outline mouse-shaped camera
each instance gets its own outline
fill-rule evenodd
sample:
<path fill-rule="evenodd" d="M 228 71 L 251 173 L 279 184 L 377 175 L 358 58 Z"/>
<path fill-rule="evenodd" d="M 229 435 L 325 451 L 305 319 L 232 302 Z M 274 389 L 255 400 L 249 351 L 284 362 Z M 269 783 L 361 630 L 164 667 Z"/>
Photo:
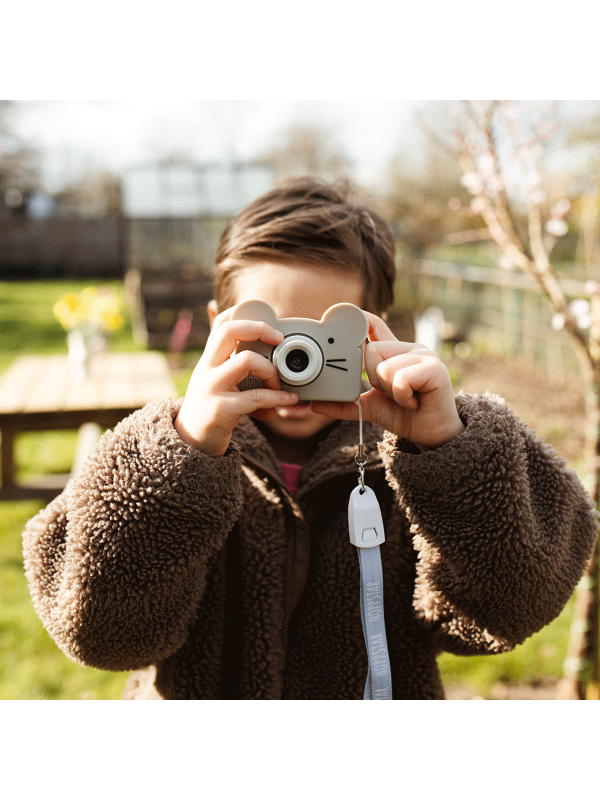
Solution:
<path fill-rule="evenodd" d="M 259 341 L 238 343 L 237 351 L 252 350 L 271 360 L 277 366 L 283 391 L 296 392 L 301 400 L 341 401 L 350 402 L 357 400 L 361 392 L 362 361 L 369 325 L 366 315 L 355 305 L 343 303 L 332 306 L 325 313 L 320 321 L 294 317 L 279 319 L 275 310 L 270 304 L 259 300 L 248 300 L 233 308 L 231 319 L 264 321 L 284 334 L 284 340 L 275 347 Z M 240 390 L 263 387 L 262 381 L 251 375 L 239 384 Z"/>

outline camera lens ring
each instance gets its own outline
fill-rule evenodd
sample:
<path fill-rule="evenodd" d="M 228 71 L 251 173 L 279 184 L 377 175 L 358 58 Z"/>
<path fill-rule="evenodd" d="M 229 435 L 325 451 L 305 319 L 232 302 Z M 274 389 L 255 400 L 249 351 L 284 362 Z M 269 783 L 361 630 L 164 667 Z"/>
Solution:
<path fill-rule="evenodd" d="M 287 385 L 294 386 L 307 386 L 316 381 L 324 368 L 324 356 L 320 346 L 316 340 L 304 333 L 292 333 L 285 336 L 284 341 L 275 348 L 272 352 L 271 360 L 278 369 L 281 381 Z M 300 351 L 307 356 L 307 365 L 305 369 L 298 370 L 288 367 L 288 357 L 295 351 Z"/>

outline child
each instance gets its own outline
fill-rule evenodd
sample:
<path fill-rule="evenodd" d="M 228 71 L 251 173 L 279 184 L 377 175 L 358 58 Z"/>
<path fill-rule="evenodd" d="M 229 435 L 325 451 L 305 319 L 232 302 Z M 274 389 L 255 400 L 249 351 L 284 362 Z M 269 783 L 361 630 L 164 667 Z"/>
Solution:
<path fill-rule="evenodd" d="M 560 613 L 582 574 L 596 540 L 596 514 L 572 470 L 492 396 L 454 396 L 448 372 L 436 355 L 422 346 L 397 341 L 385 323 L 384 311 L 392 302 L 395 271 L 393 237 L 384 222 L 337 187 L 303 177 L 287 181 L 254 202 L 230 221 L 222 237 L 215 268 L 215 299 L 208 307 L 213 328 L 183 401 L 156 400 L 106 433 L 83 470 L 63 493 L 28 524 L 24 539 L 26 569 L 36 610 L 60 647 L 74 660 L 106 670 L 132 670 L 124 697 L 131 699 L 362 699 L 368 665 L 360 615 L 358 557 L 347 533 L 347 504 L 357 480 L 358 407 L 351 403 L 303 403 L 281 389 L 276 369 L 268 360 L 249 351 L 235 353 L 240 340 L 279 344 L 283 334 L 263 323 L 230 320 L 230 307 L 251 297 L 269 302 L 282 317 L 320 318 L 333 303 L 350 302 L 367 311 L 370 333 L 364 362 L 370 386 L 362 395 L 367 485 L 375 491 L 382 510 L 387 540 L 381 547 L 386 625 L 394 699 L 444 699 L 435 656 L 443 649 L 460 655 L 509 651 Z M 265 388 L 241 392 L 236 387 L 250 372 L 263 380 Z"/>

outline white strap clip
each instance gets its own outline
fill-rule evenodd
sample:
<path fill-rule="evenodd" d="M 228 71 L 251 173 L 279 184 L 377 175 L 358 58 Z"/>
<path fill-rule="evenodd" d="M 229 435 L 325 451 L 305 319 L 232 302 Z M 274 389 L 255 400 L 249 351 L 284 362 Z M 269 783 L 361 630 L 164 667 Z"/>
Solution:
<path fill-rule="evenodd" d="M 352 492 L 350 496 L 348 510 L 350 542 L 358 548 L 371 548 L 381 545 L 385 540 L 381 511 L 374 491 L 367 486 L 363 488 L 359 485 Z"/>

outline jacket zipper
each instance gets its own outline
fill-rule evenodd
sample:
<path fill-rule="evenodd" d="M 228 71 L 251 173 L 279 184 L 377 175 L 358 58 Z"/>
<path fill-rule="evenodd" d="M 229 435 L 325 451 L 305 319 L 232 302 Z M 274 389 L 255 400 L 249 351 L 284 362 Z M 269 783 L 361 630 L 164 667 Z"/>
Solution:
<path fill-rule="evenodd" d="M 287 661 L 287 649 L 289 633 L 289 616 L 288 612 L 290 600 L 291 579 L 296 549 L 297 535 L 295 518 L 294 524 L 289 526 L 291 533 L 290 537 L 286 536 L 286 557 L 284 571 L 283 626 L 282 635 L 282 643 Z M 248 456 L 244 452 L 241 456 L 243 463 L 249 463 L 262 474 L 272 480 L 283 492 L 288 504 L 284 509 L 286 528 L 287 535 L 288 524 L 294 516 L 290 509 L 295 506 L 302 513 L 299 504 L 276 473 L 273 472 L 261 463 Z M 341 475 L 350 475 L 356 472 L 357 468 L 353 468 L 337 473 Z M 374 464 L 365 468 L 365 473 L 377 469 L 378 465 Z"/>
<path fill-rule="evenodd" d="M 286 660 L 289 634 L 289 623 L 288 614 L 291 590 L 291 578 L 295 556 L 297 535 L 295 518 L 291 508 L 296 507 L 301 514 L 299 505 L 291 494 L 282 480 L 273 472 L 259 462 L 243 453 L 241 462 L 250 464 L 262 474 L 273 481 L 282 491 L 288 502 L 284 506 L 284 519 L 286 539 L 286 554 L 283 579 L 283 619 L 282 642 Z"/>

